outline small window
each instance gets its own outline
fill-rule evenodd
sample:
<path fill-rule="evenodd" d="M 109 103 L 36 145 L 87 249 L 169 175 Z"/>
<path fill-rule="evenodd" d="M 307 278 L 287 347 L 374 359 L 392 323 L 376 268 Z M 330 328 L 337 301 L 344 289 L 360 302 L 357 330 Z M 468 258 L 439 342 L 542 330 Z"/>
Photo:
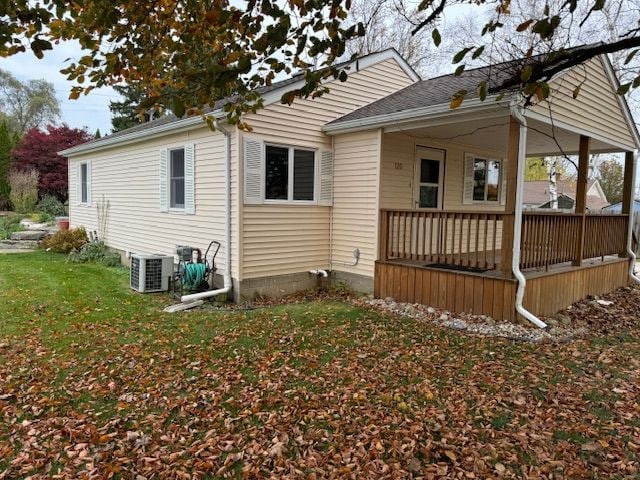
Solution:
<path fill-rule="evenodd" d="M 80 172 L 81 194 L 81 203 L 88 203 L 88 191 L 89 187 L 88 182 L 88 164 L 83 162 L 80 166 Z"/>
<path fill-rule="evenodd" d="M 479 158 L 475 158 L 474 162 L 473 185 L 473 200 L 481 202 L 498 202 L 500 191 L 501 162 L 497 160 Z"/>
<path fill-rule="evenodd" d="M 185 208 L 185 155 L 184 148 L 170 150 L 170 208 L 181 209 Z"/>
<path fill-rule="evenodd" d="M 265 145 L 265 199 L 277 201 L 292 201 L 313 202 L 315 198 L 315 152 L 311 150 L 306 150 L 288 147 Z"/>

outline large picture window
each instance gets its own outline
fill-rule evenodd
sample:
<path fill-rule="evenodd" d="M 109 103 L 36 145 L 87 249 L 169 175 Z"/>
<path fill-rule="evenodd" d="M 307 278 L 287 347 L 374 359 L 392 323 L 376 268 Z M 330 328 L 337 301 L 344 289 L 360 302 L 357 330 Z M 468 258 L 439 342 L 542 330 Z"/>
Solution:
<path fill-rule="evenodd" d="M 498 202 L 500 198 L 501 162 L 502 161 L 477 157 L 474 159 L 473 172 L 473 201 L 482 202 Z"/>
<path fill-rule="evenodd" d="M 265 145 L 265 200 L 276 201 L 313 202 L 315 198 L 315 151 L 296 148 L 271 145 Z"/>
<path fill-rule="evenodd" d="M 183 147 L 178 149 L 170 150 L 169 154 L 170 180 L 170 208 L 181 209 L 185 208 L 185 151 Z"/>

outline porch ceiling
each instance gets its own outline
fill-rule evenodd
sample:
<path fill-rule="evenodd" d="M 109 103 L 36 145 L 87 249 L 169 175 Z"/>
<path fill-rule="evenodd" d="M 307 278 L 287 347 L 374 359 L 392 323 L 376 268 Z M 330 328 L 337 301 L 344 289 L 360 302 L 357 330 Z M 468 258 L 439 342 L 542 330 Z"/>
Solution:
<path fill-rule="evenodd" d="M 478 148 L 497 151 L 504 154 L 507 150 L 509 116 L 483 118 L 440 124 L 429 123 L 386 127 L 384 131 L 388 133 L 394 132 L 403 133 L 420 138 L 429 138 L 443 142 L 452 142 Z M 536 120 L 528 119 L 527 156 L 559 155 L 563 153 L 570 155 L 577 154 L 579 145 L 580 131 L 571 131 Z M 620 152 L 624 149 L 620 146 L 609 143 L 601 139 L 591 138 L 591 153 Z M 582 133 L 589 136 L 587 132 Z"/>

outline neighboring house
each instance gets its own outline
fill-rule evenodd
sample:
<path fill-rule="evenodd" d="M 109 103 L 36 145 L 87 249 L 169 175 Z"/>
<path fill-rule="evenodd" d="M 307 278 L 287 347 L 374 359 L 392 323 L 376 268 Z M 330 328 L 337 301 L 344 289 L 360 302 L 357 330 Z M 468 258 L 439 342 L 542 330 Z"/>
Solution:
<path fill-rule="evenodd" d="M 628 259 L 617 257 L 625 251 L 628 215 L 584 216 L 578 200 L 577 214 L 558 217 L 544 213 L 522 212 L 516 201 L 522 193 L 524 156 L 558 154 L 558 143 L 568 155 L 581 151 L 580 168 L 587 170 L 589 152 L 633 152 L 640 144 L 624 98 L 616 95 L 616 80 L 606 56 L 594 59 L 552 80 L 552 123 L 547 103 L 523 109 L 509 93 L 499 100 L 494 94 L 482 102 L 471 94 L 457 110 L 449 109 L 450 96 L 462 88 L 475 93 L 478 81 L 488 78 L 490 87 L 500 86 L 510 63 L 422 81 L 395 50 L 386 50 L 348 63 L 349 81 L 329 83 L 330 93 L 316 99 L 297 100 L 290 106 L 278 102 L 284 92 L 301 84 L 298 76 L 264 90 L 265 108 L 244 118 L 253 130 L 249 133 L 223 123 L 215 133 L 205 127 L 200 118 L 164 118 L 66 150 L 70 174 L 70 217 L 72 225 L 97 229 L 96 205 L 102 198 L 110 200 L 106 244 L 122 252 L 173 253 L 177 243 L 205 247 L 212 238 L 224 242 L 219 270 L 232 276 L 234 298 L 281 294 L 317 285 L 317 270 L 329 271 L 332 282 L 344 282 L 357 290 L 402 301 L 419 302 L 450 310 L 482 313 L 498 319 L 550 314 L 589 294 L 602 293 L 627 284 Z M 226 150 L 230 154 L 230 239 L 225 242 Z M 525 288 L 518 269 L 523 268 L 529 281 L 523 296 L 527 313 L 516 299 L 516 292 Z M 632 175 L 633 155 L 626 154 L 626 175 Z M 579 182 L 577 199 L 586 197 L 586 185 Z M 214 107 L 211 115 L 223 122 L 225 113 Z M 572 91 L 580 83 L 581 95 L 573 100 Z M 224 262 L 229 247 L 230 261 Z"/>
<path fill-rule="evenodd" d="M 621 213 L 623 207 L 622 202 L 617 202 L 619 203 L 612 204 L 607 206 L 602 209 L 606 211 L 614 213 Z M 633 202 L 633 211 L 636 212 L 640 212 L 640 200 L 636 198 Z"/>
<path fill-rule="evenodd" d="M 551 209 L 551 200 L 548 180 L 541 181 L 525 181 L 523 191 L 523 207 L 529 209 L 535 209 L 539 208 L 546 209 Z M 600 185 L 599 181 L 597 179 L 588 181 L 586 197 L 586 206 L 589 211 L 598 211 L 609 205 L 605 194 Z M 559 210 L 573 210 L 575 205 L 576 186 L 575 182 L 557 181 L 558 207 Z"/>

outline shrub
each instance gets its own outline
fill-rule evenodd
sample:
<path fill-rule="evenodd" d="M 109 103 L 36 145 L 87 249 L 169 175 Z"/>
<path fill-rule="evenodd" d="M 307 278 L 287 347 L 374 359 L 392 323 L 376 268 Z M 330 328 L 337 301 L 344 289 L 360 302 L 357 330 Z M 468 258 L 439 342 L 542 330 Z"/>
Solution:
<path fill-rule="evenodd" d="M 30 218 L 33 222 L 40 223 L 48 223 L 53 221 L 54 217 L 51 215 L 47 213 L 43 212 L 38 212 L 40 213 L 35 213 L 31 215 L 30 214 Z"/>
<path fill-rule="evenodd" d="M 16 214 L 11 214 L 0 218 L 0 240 L 8 239 L 13 232 L 21 231 L 23 228 L 20 222 L 23 216 Z"/>
<path fill-rule="evenodd" d="M 83 245 L 87 243 L 87 235 L 84 227 L 65 230 L 61 230 L 49 237 L 44 239 L 41 243 L 42 248 L 59 253 L 68 253 L 75 249 L 76 250 L 80 250 Z"/>
<path fill-rule="evenodd" d="M 117 253 L 110 251 L 102 241 L 93 241 L 83 245 L 79 250 L 72 250 L 69 254 L 68 260 L 76 263 L 97 262 L 109 267 L 119 266 L 121 264 L 120 257 Z"/>
<path fill-rule="evenodd" d="M 29 171 L 11 171 L 8 177 L 11 189 L 9 197 L 15 211 L 19 213 L 29 213 L 34 211 L 38 200 L 38 186 L 39 174 L 34 170 Z"/>
<path fill-rule="evenodd" d="M 42 197 L 42 198 L 37 205 L 36 210 L 39 213 L 44 213 L 49 215 L 52 217 L 61 216 L 65 216 L 65 208 L 63 203 L 57 198 L 53 195 L 47 194 Z"/>

